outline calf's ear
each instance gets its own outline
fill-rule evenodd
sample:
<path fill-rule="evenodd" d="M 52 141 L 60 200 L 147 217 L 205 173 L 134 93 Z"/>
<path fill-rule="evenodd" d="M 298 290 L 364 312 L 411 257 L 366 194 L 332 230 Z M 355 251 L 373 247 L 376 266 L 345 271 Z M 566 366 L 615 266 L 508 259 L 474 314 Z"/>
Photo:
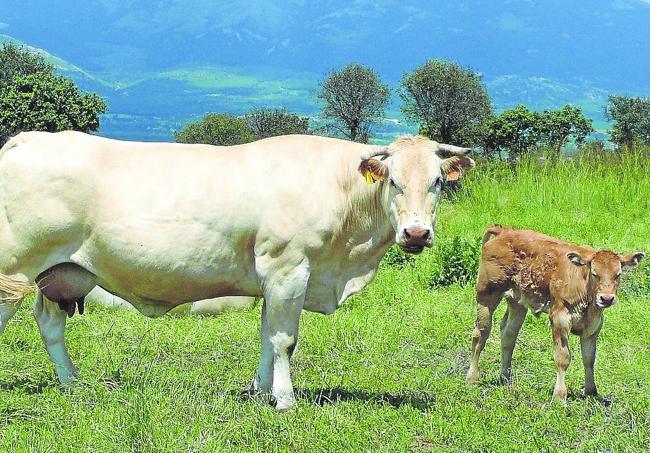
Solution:
<path fill-rule="evenodd" d="M 645 253 L 641 252 L 633 252 L 623 255 L 619 255 L 621 262 L 621 266 L 630 268 L 634 267 L 645 257 Z"/>
<path fill-rule="evenodd" d="M 579 253 L 571 251 L 566 253 L 567 258 L 574 264 L 577 266 L 583 266 L 587 264 L 587 262 Z"/>
<path fill-rule="evenodd" d="M 457 155 L 459 156 L 453 156 L 442 160 L 441 167 L 441 172 L 446 181 L 454 181 L 460 179 L 464 173 L 473 168 L 475 164 L 473 160 L 465 156 Z"/>
<path fill-rule="evenodd" d="M 386 181 L 388 177 L 389 170 L 386 164 L 376 159 L 370 158 L 371 159 L 362 160 L 358 168 L 358 170 L 364 177 L 369 184 L 379 181 Z"/>

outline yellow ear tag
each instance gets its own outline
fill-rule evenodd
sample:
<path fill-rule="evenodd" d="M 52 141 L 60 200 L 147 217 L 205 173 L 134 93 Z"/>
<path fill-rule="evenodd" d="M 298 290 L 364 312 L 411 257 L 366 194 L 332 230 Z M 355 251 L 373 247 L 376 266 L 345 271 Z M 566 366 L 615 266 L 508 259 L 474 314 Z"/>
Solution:
<path fill-rule="evenodd" d="M 372 184 L 375 182 L 371 171 L 367 170 L 366 169 L 365 176 L 366 181 L 368 184 Z"/>

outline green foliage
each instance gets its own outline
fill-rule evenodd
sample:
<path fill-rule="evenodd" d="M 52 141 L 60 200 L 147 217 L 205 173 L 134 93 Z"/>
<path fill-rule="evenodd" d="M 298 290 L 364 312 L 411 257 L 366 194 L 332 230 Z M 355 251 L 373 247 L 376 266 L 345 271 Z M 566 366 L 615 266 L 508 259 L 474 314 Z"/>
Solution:
<path fill-rule="evenodd" d="M 577 144 L 582 144 L 587 136 L 593 132 L 592 120 L 586 118 L 580 107 L 575 107 L 568 104 L 558 110 L 546 110 L 540 115 L 538 128 L 541 139 L 541 144 L 554 150 L 555 154 L 559 155 L 561 149 L 567 142 L 572 137 Z"/>
<path fill-rule="evenodd" d="M 610 133 L 612 141 L 620 147 L 626 147 L 628 151 L 634 151 L 635 143 L 650 145 L 650 98 L 646 98 L 621 96 L 609 96 L 605 111 L 606 118 L 611 121 L 616 121 Z"/>
<path fill-rule="evenodd" d="M 403 268 L 407 266 L 415 263 L 415 256 L 407 253 L 402 250 L 397 245 L 393 245 L 386 253 L 382 259 L 381 264 L 385 266 L 390 266 L 398 268 Z"/>
<path fill-rule="evenodd" d="M 346 138 L 366 144 L 370 138 L 372 125 L 383 119 L 385 109 L 389 101 L 390 91 L 389 87 L 384 84 L 374 70 L 359 64 L 351 64 L 338 71 L 332 71 L 325 80 L 321 82 L 317 97 L 323 104 L 323 117 L 327 120 L 332 120 L 331 127 Z"/>
<path fill-rule="evenodd" d="M 479 127 L 491 114 L 491 101 L 480 76 L 471 70 L 455 63 L 439 60 L 430 60 L 421 66 L 403 76 L 399 95 L 403 101 L 402 112 L 409 119 L 420 124 L 420 133 L 440 142 L 455 144 L 472 145 L 477 144 Z"/>
<path fill-rule="evenodd" d="M 507 152 L 509 160 L 514 161 L 525 154 L 534 146 L 539 142 L 539 131 L 540 115 L 530 110 L 524 105 L 519 105 L 512 109 L 507 110 L 498 115 L 492 117 L 485 122 L 485 127 L 482 147 L 486 156 L 492 157 L 498 154 L 501 158 L 503 152 Z"/>
<path fill-rule="evenodd" d="M 41 72 L 52 73 L 54 68 L 49 64 L 39 55 L 30 51 L 22 46 L 11 42 L 0 45 L 0 89 L 12 83 L 15 78 Z"/>
<path fill-rule="evenodd" d="M 480 258 L 481 242 L 481 238 L 470 240 L 460 236 L 455 236 L 450 239 L 438 241 L 435 248 L 437 266 L 434 267 L 433 274 L 430 281 L 430 285 L 432 288 L 454 284 L 462 286 L 473 284 L 476 280 Z"/>
<path fill-rule="evenodd" d="M 107 107 L 103 99 L 94 93 L 82 93 L 71 80 L 53 73 L 53 68 L 40 57 L 19 46 L 5 43 L 0 49 L 0 146 L 12 136 L 22 131 L 38 130 L 52 132 L 70 129 L 85 132 L 96 131 L 99 127 L 99 114 L 104 113 Z"/>
<path fill-rule="evenodd" d="M 222 146 L 227 146 L 248 143 L 255 140 L 255 136 L 244 119 L 235 116 L 231 114 L 224 114 L 210 113 L 205 115 L 202 119 L 194 122 L 188 123 L 183 130 L 174 132 L 175 141 L 179 143 L 202 144 L 206 144 Z"/>
<path fill-rule="evenodd" d="M 295 134 L 309 134 L 309 118 L 300 116 L 283 109 L 255 109 L 244 116 L 245 121 L 257 140 L 269 137 L 275 136 Z"/>
<path fill-rule="evenodd" d="M 536 149 L 545 147 L 550 149 L 557 158 L 561 149 L 571 138 L 578 144 L 582 144 L 587 136 L 593 131 L 592 121 L 586 118 L 580 108 L 567 105 L 558 110 L 546 110 L 541 113 L 532 111 L 523 105 L 519 105 L 514 108 L 503 112 L 486 120 L 480 133 L 483 151 L 487 158 L 502 157 L 504 153 L 508 154 L 509 159 L 513 162 Z"/>

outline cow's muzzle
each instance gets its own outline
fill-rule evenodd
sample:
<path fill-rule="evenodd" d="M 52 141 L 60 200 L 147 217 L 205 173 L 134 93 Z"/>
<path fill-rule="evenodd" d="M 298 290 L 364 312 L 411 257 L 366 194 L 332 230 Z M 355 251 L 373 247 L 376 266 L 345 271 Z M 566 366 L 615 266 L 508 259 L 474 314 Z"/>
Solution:
<path fill-rule="evenodd" d="M 424 227 L 419 225 L 415 225 L 402 230 L 398 244 L 402 250 L 409 253 L 416 254 L 421 252 L 426 247 L 431 247 L 433 240 L 433 229 L 429 227 Z"/>

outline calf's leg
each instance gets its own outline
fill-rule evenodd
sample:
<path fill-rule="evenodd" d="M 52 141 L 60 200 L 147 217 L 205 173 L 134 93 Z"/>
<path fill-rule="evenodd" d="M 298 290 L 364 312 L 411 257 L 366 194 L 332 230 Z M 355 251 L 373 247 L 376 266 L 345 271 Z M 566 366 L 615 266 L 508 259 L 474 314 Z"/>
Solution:
<path fill-rule="evenodd" d="M 37 290 L 36 303 L 34 309 L 34 314 L 46 349 L 50 358 L 54 364 L 57 376 L 59 380 L 62 384 L 66 384 L 72 381 L 79 372 L 72 362 L 67 350 L 64 338 L 67 314 L 65 311 L 61 310 L 58 304 L 45 298 L 40 290 Z"/>
<path fill-rule="evenodd" d="M 592 335 L 584 335 L 580 337 L 582 359 L 585 373 L 585 378 L 584 393 L 588 396 L 595 396 L 598 394 L 595 382 L 594 369 L 596 354 L 596 344 L 600 328 Z"/>
<path fill-rule="evenodd" d="M 508 297 L 508 309 L 501 323 L 501 377 L 504 383 L 509 383 L 511 376 L 511 365 L 513 352 L 518 335 L 527 313 L 527 309 L 512 298 Z"/>
<path fill-rule="evenodd" d="M 493 315 L 494 312 L 500 302 L 502 296 L 501 292 L 493 292 L 481 289 L 477 291 L 477 317 L 472 335 L 472 352 L 471 363 L 466 378 L 468 384 L 475 384 L 478 380 L 480 375 L 479 364 L 480 355 L 491 332 Z"/>
<path fill-rule="evenodd" d="M 571 358 L 571 352 L 569 347 L 568 338 L 570 330 L 570 316 L 566 311 L 552 314 L 550 318 L 551 322 L 554 347 L 554 359 L 558 369 L 557 373 L 556 382 L 553 394 L 553 400 L 563 402 L 567 399 L 567 390 L 565 380 L 566 371 L 570 364 Z"/>

